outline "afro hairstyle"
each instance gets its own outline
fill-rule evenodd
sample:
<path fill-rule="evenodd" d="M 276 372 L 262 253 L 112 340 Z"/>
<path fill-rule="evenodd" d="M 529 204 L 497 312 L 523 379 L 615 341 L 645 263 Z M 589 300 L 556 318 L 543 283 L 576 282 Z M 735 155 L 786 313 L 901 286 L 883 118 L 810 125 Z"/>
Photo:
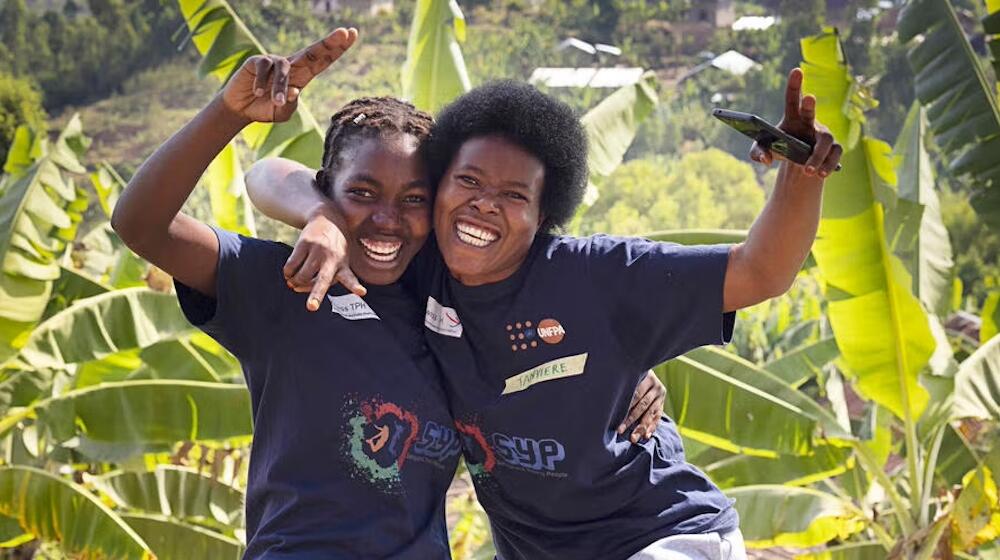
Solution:
<path fill-rule="evenodd" d="M 438 117 L 425 146 L 430 170 L 435 183 L 441 180 L 454 157 L 466 141 L 476 137 L 498 135 L 532 153 L 545 166 L 544 186 L 540 203 L 541 211 L 545 218 L 540 230 L 548 232 L 567 223 L 584 197 L 587 183 L 587 139 L 580 121 L 569 106 L 541 92 L 529 84 L 508 80 L 491 82 L 476 88 L 461 96 L 442 110 Z"/>

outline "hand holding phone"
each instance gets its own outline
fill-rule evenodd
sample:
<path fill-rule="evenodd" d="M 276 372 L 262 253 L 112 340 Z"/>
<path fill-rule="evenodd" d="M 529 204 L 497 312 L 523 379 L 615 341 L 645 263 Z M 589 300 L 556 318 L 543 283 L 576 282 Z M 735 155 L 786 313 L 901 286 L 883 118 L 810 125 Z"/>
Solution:
<path fill-rule="evenodd" d="M 802 166 L 806 176 L 817 175 L 822 178 L 841 168 L 839 164 L 844 148 L 836 142 L 829 129 L 816 121 L 816 98 L 811 95 L 802 95 L 803 72 L 798 67 L 790 72 L 786 88 L 784 114 L 778 125 L 772 125 L 758 116 L 724 109 L 715 109 L 712 114 L 755 141 L 751 150 L 751 159 L 769 165 L 775 153 L 793 162 Z"/>

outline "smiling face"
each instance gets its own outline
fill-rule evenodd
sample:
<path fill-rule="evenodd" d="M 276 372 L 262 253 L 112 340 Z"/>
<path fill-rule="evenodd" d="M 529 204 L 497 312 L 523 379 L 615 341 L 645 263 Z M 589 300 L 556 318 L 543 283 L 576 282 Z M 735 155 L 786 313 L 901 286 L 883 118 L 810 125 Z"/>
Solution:
<path fill-rule="evenodd" d="M 480 136 L 464 142 L 439 183 L 434 210 L 435 231 L 441 253 L 452 275 L 464 285 L 473 286 L 497 282 L 512 275 L 524 260 L 544 218 L 539 209 L 546 171 L 540 160 L 519 146 L 499 136 Z"/>
<path fill-rule="evenodd" d="M 366 137 L 355 142 L 341 153 L 339 159 L 342 163 L 337 169 L 331 194 L 347 225 L 345 233 L 349 243 L 350 267 L 362 281 L 375 285 L 386 285 L 397 281 L 425 241 L 430 231 L 431 191 L 424 163 L 418 152 L 419 142 L 414 136 L 404 134 L 382 137 Z"/>

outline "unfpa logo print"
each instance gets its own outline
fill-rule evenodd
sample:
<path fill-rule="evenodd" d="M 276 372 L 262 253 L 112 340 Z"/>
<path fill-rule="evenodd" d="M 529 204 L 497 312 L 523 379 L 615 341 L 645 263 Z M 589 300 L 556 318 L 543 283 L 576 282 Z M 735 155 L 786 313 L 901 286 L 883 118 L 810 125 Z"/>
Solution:
<path fill-rule="evenodd" d="M 566 335 L 564 327 L 555 319 L 547 318 L 535 323 L 531 321 L 517 322 L 506 325 L 506 330 L 512 351 L 517 352 L 539 347 L 539 341 L 551 345 L 560 343 Z"/>

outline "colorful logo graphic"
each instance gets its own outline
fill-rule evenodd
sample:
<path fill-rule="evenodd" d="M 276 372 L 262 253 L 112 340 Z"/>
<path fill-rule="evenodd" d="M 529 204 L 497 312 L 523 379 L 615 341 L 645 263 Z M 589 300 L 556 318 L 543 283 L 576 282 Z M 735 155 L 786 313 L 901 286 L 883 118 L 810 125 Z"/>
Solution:
<path fill-rule="evenodd" d="M 403 466 L 410 450 L 418 436 L 419 426 L 417 416 L 393 403 L 370 401 L 361 404 L 360 413 L 349 419 L 350 430 L 349 445 L 351 458 L 359 471 L 372 481 L 398 482 L 400 470 Z"/>
<path fill-rule="evenodd" d="M 566 331 L 558 320 L 551 318 L 547 318 L 537 322 L 529 321 L 518 321 L 506 325 L 506 335 L 511 346 L 511 350 L 515 352 L 527 350 L 538 347 L 540 342 L 551 345 L 559 344 L 565 337 Z"/>

